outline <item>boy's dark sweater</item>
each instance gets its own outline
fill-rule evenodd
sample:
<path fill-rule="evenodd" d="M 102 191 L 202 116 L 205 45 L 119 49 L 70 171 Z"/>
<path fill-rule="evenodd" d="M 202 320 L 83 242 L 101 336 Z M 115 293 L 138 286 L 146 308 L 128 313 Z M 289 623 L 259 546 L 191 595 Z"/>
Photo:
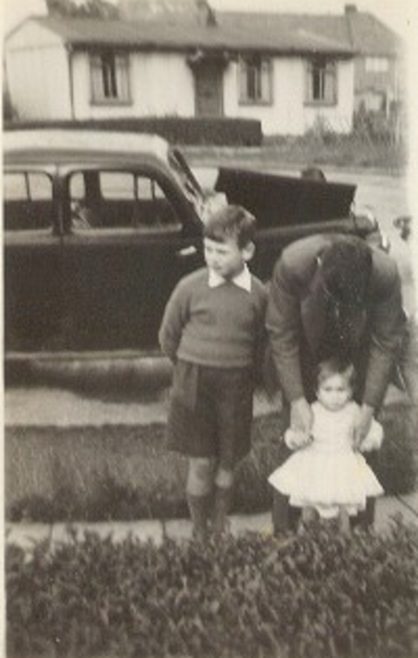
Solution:
<path fill-rule="evenodd" d="M 176 287 L 167 305 L 159 335 L 162 349 L 174 362 L 175 358 L 201 365 L 228 368 L 254 366 L 265 335 L 264 325 L 267 295 L 264 285 L 251 274 L 251 292 L 246 291 L 229 281 L 212 288 L 208 286 L 208 269 L 202 268 L 183 278 Z"/>

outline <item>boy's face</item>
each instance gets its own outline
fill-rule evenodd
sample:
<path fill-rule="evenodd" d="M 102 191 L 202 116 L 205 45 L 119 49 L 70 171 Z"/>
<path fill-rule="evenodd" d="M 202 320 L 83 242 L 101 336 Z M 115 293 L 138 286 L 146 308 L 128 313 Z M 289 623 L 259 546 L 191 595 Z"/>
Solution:
<path fill-rule="evenodd" d="M 337 411 L 343 408 L 351 398 L 352 391 L 349 383 L 346 377 L 338 373 L 329 376 L 320 383 L 317 393 L 317 399 L 322 403 L 324 407 L 331 411 Z"/>
<path fill-rule="evenodd" d="M 207 266 L 217 274 L 226 279 L 230 279 L 241 272 L 247 260 L 251 258 L 253 251 L 253 247 L 252 243 L 241 250 L 234 238 L 226 238 L 221 242 L 216 241 L 209 238 L 205 237 L 203 242 L 204 246 L 204 255 Z"/>

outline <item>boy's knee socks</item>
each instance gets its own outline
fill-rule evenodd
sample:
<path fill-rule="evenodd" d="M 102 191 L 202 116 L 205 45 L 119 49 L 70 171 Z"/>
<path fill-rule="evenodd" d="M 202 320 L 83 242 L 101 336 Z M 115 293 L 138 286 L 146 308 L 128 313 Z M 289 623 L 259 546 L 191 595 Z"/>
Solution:
<path fill-rule="evenodd" d="M 193 529 L 193 537 L 200 541 L 204 541 L 207 539 L 208 529 L 208 521 L 210 513 L 212 498 L 210 494 L 200 495 L 199 496 L 187 493 L 187 502 Z"/>
<path fill-rule="evenodd" d="M 227 516 L 230 510 L 232 503 L 232 486 L 226 487 L 215 486 L 214 493 L 212 528 L 215 536 L 221 536 L 226 530 Z"/>
<path fill-rule="evenodd" d="M 189 465 L 186 488 L 186 493 L 195 496 L 204 496 L 210 493 L 213 487 L 213 461 L 209 458 L 189 458 Z"/>

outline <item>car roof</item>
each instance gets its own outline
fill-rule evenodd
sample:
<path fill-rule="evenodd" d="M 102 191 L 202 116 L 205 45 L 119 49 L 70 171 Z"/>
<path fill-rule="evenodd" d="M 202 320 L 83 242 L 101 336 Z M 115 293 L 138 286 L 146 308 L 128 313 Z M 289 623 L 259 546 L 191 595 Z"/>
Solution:
<path fill-rule="evenodd" d="M 75 161 L 86 162 L 103 158 L 106 162 L 113 161 L 134 160 L 139 156 L 167 162 L 168 144 L 165 140 L 157 135 L 110 131 L 69 129 L 38 129 L 36 130 L 12 130 L 3 132 L 3 149 L 6 162 L 22 161 L 23 160 L 56 163 Z"/>

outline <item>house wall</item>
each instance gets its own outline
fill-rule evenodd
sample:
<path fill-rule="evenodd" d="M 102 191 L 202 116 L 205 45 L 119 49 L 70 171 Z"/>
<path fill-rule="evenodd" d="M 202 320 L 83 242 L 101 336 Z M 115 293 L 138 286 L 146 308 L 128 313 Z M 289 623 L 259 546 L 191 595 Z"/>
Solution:
<path fill-rule="evenodd" d="M 306 80 L 306 61 L 302 58 L 293 57 L 289 58 L 282 57 L 272 59 L 272 103 L 268 105 L 244 105 L 239 103 L 238 66 L 237 62 L 231 62 L 225 74 L 224 84 L 225 88 L 225 115 L 246 118 L 253 118 L 261 120 L 263 133 L 267 135 L 272 134 L 282 134 L 299 135 L 315 125 L 318 120 L 324 121 L 329 129 L 338 132 L 350 132 L 352 124 L 353 100 L 353 64 L 352 60 L 337 62 L 337 104 L 332 106 L 310 106 L 305 104 Z"/>
<path fill-rule="evenodd" d="M 29 21 L 6 39 L 4 47 L 6 78 L 12 104 L 20 119 L 42 119 L 57 118 L 62 119 L 71 118 L 71 105 L 69 80 L 68 57 L 67 52 L 60 38 L 48 30 L 36 24 Z"/>
<path fill-rule="evenodd" d="M 194 116 L 194 86 L 192 73 L 182 53 L 142 53 L 134 52 L 130 54 L 129 79 L 131 102 L 126 104 L 91 104 L 90 64 L 88 55 L 85 51 L 73 54 L 74 107 L 76 119 L 93 119 L 119 117 L 176 115 L 181 116 Z"/>

